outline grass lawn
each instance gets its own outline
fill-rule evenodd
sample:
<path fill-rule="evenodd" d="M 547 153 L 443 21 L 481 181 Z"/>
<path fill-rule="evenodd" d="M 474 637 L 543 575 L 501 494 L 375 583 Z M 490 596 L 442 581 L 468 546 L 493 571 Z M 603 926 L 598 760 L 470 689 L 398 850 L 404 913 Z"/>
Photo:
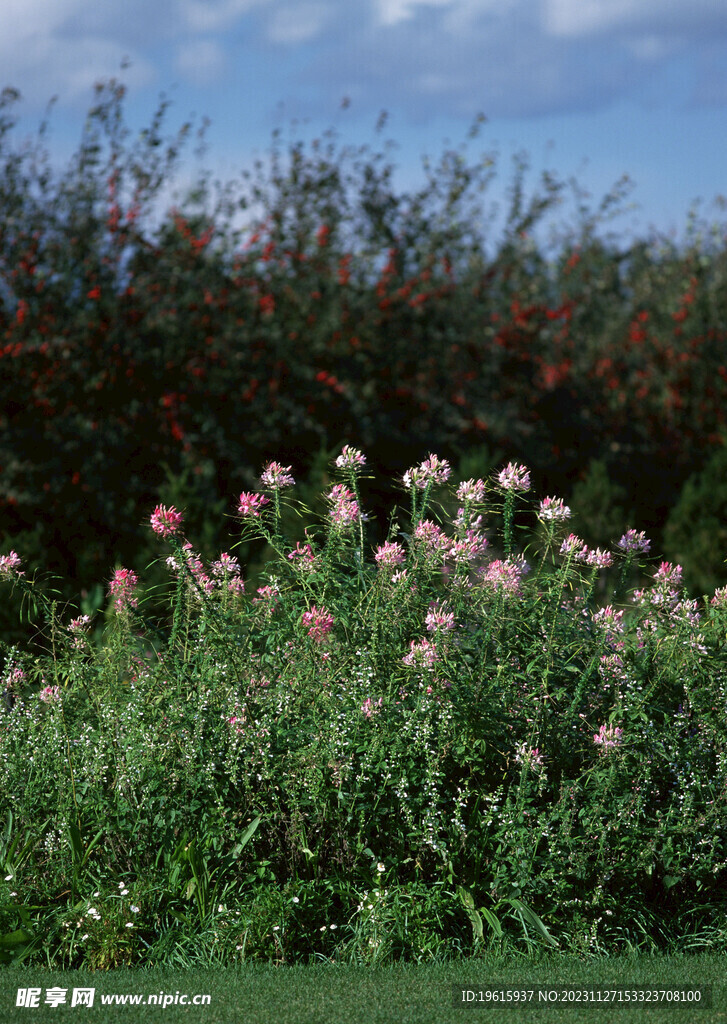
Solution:
<path fill-rule="evenodd" d="M 600 1018 L 607 1021 L 707 1024 L 727 1021 L 727 956 L 708 954 L 665 957 L 616 957 L 585 961 L 571 956 L 549 957 L 540 961 L 486 956 L 474 961 L 427 965 L 401 965 L 379 968 L 328 965 L 285 967 L 258 965 L 176 972 L 165 970 L 120 970 L 101 973 L 42 971 L 18 968 L 6 969 L 0 976 L 0 1020 L 5 1024 L 33 1021 L 145 1022 L 159 1018 L 167 1024 L 186 1021 L 202 1024 L 448 1024 L 452 1022 L 577 1022 Z M 453 985 L 476 989 L 497 986 L 520 990 L 531 988 L 627 988 L 632 985 L 661 989 L 712 985 L 712 1007 L 657 1005 L 536 1005 L 454 1008 Z M 147 998 L 164 994 L 175 998 L 210 995 L 209 1005 L 103 1005 L 102 997 L 118 993 Z M 71 1006 L 72 990 L 85 985 L 95 989 L 93 1007 Z M 18 989 L 40 987 L 39 1007 L 16 1006 Z M 47 991 L 53 986 L 67 989 L 65 1006 L 44 1005 Z"/>

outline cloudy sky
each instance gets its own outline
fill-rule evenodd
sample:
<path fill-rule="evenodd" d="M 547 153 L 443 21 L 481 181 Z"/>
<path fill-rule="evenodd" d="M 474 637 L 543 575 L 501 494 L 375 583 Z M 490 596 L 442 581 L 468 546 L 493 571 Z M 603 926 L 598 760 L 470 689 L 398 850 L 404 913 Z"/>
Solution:
<path fill-rule="evenodd" d="M 296 118 L 306 138 L 333 126 L 352 144 L 377 143 L 373 128 L 382 109 L 389 114 L 385 136 L 399 144 L 394 156 L 403 185 L 415 184 L 423 153 L 436 157 L 447 143 L 457 146 L 480 111 L 488 118 L 477 145 L 500 155 L 500 187 L 506 189 L 511 155 L 526 150 L 535 172 L 548 167 L 564 179 L 574 175 L 598 200 L 623 173 L 635 182 L 631 199 L 640 206 L 621 221 L 624 232 L 682 231 L 691 201 L 701 199 L 708 214 L 717 195 L 727 195 L 727 0 L 2 0 L 0 7 L 0 87 L 13 86 L 22 93 L 21 125 L 33 134 L 52 95 L 59 97 L 51 120 L 50 146 L 60 154 L 74 151 L 96 80 L 118 76 L 128 85 L 127 118 L 138 129 L 147 125 L 162 92 L 172 101 L 168 126 L 178 126 L 193 114 L 211 119 L 205 164 L 229 179 L 267 150 L 273 127 L 284 129 Z"/>

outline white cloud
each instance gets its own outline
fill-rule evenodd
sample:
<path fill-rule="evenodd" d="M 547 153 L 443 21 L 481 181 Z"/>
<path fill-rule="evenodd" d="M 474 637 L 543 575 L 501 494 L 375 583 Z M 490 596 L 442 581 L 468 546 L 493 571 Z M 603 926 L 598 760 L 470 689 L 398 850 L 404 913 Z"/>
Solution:
<path fill-rule="evenodd" d="M 254 8 L 262 6 L 271 0 L 181 0 L 180 8 L 185 26 L 193 31 L 207 33 L 224 30 L 232 27 Z"/>
<path fill-rule="evenodd" d="M 393 26 L 409 20 L 415 15 L 416 9 L 424 6 L 437 7 L 446 7 L 457 4 L 458 0 L 375 0 L 374 7 L 377 23 L 383 26 Z"/>
<path fill-rule="evenodd" d="M 312 3 L 298 2 L 294 5 L 276 9 L 268 23 L 267 30 L 268 36 L 272 42 L 289 45 L 293 45 L 307 42 L 319 36 L 329 21 L 331 10 L 329 6 L 324 3 L 316 2 Z"/>
<path fill-rule="evenodd" d="M 548 34 L 568 38 L 575 38 L 593 35 L 617 33 L 637 29 L 657 35 L 679 29 L 692 37 L 712 28 L 727 30 L 727 6 L 720 0 L 542 0 L 543 23 Z"/>
<path fill-rule="evenodd" d="M 175 67 L 184 78 L 193 83 L 202 86 L 208 85 L 218 79 L 226 64 L 226 58 L 224 50 L 217 41 L 207 39 L 197 39 L 179 45 L 175 61 Z"/>

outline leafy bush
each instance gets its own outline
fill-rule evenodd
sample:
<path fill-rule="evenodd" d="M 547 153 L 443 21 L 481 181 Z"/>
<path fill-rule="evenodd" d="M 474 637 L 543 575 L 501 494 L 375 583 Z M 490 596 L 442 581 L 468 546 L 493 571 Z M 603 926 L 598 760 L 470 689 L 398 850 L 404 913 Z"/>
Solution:
<path fill-rule="evenodd" d="M 529 506 L 530 472 L 514 463 L 484 479 L 463 480 L 443 505 L 435 501 L 452 475 L 447 461 L 432 455 L 398 481 L 411 506 L 408 521 L 392 520 L 386 541 L 370 543 L 361 492 L 367 465 L 359 450 L 344 446 L 324 495 L 306 511 L 306 541 L 289 542 L 281 530 L 291 511 L 292 468 L 269 462 L 255 491 L 242 491 L 237 502 L 243 540 L 259 536 L 275 551 L 264 585 L 249 593 L 232 551 L 205 562 L 182 534 L 183 516 L 174 507 L 156 506 L 150 521 L 156 540 L 168 544 L 167 616 L 156 618 L 134 572 L 117 567 L 108 590 L 114 607 L 99 647 L 89 643 L 90 620 L 61 613 L 12 553 L 0 560 L 0 573 L 33 609 L 46 608 L 45 655 L 4 646 L 5 712 L 0 719 L 0 821 L 5 821 L 0 890 L 1 955 L 63 966 L 211 962 L 262 957 L 282 962 L 318 956 L 367 962 L 442 957 L 496 945 L 598 951 L 693 944 L 724 948 L 727 758 L 725 729 L 727 590 L 720 590 L 701 608 L 682 594 L 680 567 L 662 562 L 646 587 L 627 596 L 624 588 L 650 546 L 643 534 L 630 528 L 608 553 L 567 533 L 570 509 L 557 497 Z M 600 607 L 593 594 L 611 567 L 613 603 Z"/>
<path fill-rule="evenodd" d="M 458 465 L 483 448 L 537 467 L 537 485 L 568 498 L 587 465 L 597 461 L 655 543 L 686 479 L 704 466 L 725 422 L 725 237 L 692 217 L 681 245 L 656 238 L 622 246 L 603 230 L 628 193 L 619 182 L 593 211 L 578 194 L 575 222 L 559 226 L 548 245 L 538 241 L 568 189 L 548 172 L 530 189 L 526 162 L 516 161 L 508 207 L 497 230 L 485 199 L 497 165 L 492 154 L 470 155 L 479 121 L 464 146 L 427 165 L 423 187 L 398 193 L 387 153 L 343 147 L 332 132 L 308 144 L 273 137 L 270 155 L 239 181 L 215 187 L 204 172 L 172 209 L 160 209 L 160 195 L 172 183 L 192 127 L 166 135 L 166 103 L 136 139 L 123 118 L 124 87 L 114 81 L 99 86 L 76 153 L 63 173 L 53 170 L 42 128 L 37 144 L 16 142 L 15 91 L 5 90 L 0 108 L 0 455 L 2 478 L 0 513 L 4 550 L 22 545 L 29 564 L 61 575 L 64 598 L 82 596 L 88 613 L 97 609 L 93 587 L 107 564 L 116 559 L 140 573 L 152 555 L 138 533 L 145 509 L 170 497 L 185 505 L 206 558 L 224 543 L 220 527 L 230 494 L 254 483 L 254 467 L 276 455 L 304 479 L 346 439 L 366 449 L 381 478 L 361 485 L 382 539 L 396 493 L 390 485 L 426 445 Z M 246 554 L 258 568 L 265 556 L 258 546 Z M 7 622 L 8 640 L 25 637 Z"/>

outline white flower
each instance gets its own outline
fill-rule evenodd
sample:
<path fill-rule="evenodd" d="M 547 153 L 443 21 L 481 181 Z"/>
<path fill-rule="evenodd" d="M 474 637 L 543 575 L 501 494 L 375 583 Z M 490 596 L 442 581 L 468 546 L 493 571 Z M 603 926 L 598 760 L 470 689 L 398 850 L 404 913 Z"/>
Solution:
<path fill-rule="evenodd" d="M 10 875 L 5 876 L 5 881 L 10 881 L 13 879 L 13 875 L 12 874 L 8 874 Z"/>
<path fill-rule="evenodd" d="M 131 922 L 127 922 L 125 925 L 126 928 L 133 928 L 134 926 L 135 925 Z"/>
<path fill-rule="evenodd" d="M 300 902 L 299 898 L 296 896 L 292 898 L 292 902 L 297 904 L 298 903 Z"/>
<path fill-rule="evenodd" d="M 139 907 L 134 905 L 130 905 L 130 908 L 129 908 L 131 912 L 136 914 L 140 911 Z"/>
<path fill-rule="evenodd" d="M 377 865 L 377 871 L 382 874 L 385 870 L 385 866 L 383 863 L 379 862 Z"/>

